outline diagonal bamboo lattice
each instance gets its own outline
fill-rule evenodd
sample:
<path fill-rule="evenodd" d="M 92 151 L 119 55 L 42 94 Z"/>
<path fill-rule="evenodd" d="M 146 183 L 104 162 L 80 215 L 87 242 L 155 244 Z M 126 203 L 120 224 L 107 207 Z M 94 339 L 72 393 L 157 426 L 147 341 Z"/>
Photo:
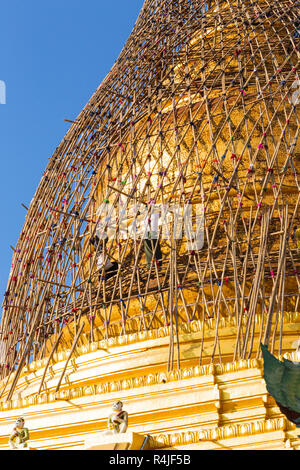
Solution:
<path fill-rule="evenodd" d="M 215 336 L 211 361 L 222 361 L 222 342 L 219 337 L 220 320 L 225 316 L 235 318 L 236 338 L 234 355 L 224 360 L 247 358 L 253 355 L 254 330 L 259 325 L 260 339 L 282 352 L 283 310 L 298 311 L 299 307 L 299 208 L 299 183 L 296 170 L 299 163 L 298 72 L 300 37 L 300 2 L 288 0 L 229 1 L 171 0 L 146 0 L 131 35 L 114 66 L 69 130 L 52 157 L 28 209 L 25 223 L 13 255 L 12 266 L 4 299 L 1 326 L 1 377 L 9 379 L 14 372 L 14 379 L 8 395 L 10 399 L 24 364 L 45 357 L 51 358 L 55 350 L 72 347 L 71 354 L 78 344 L 163 326 L 170 327 L 169 368 L 180 367 L 179 325 L 196 320 L 203 322 L 203 336 L 199 360 L 202 361 L 205 323 L 207 318 L 215 318 Z M 127 226 L 133 227 L 142 212 L 151 226 L 153 206 L 167 204 L 171 220 L 169 237 L 163 237 L 164 223 L 159 228 L 157 238 L 147 244 L 141 237 L 124 237 Z M 176 235 L 178 218 L 174 207 L 201 208 L 201 246 Z M 106 242 L 95 236 L 113 229 L 115 235 Z M 113 267 L 109 272 L 103 267 L 108 260 Z M 111 212 L 118 208 L 118 216 L 114 219 Z M 97 265 L 101 251 L 102 263 Z"/>

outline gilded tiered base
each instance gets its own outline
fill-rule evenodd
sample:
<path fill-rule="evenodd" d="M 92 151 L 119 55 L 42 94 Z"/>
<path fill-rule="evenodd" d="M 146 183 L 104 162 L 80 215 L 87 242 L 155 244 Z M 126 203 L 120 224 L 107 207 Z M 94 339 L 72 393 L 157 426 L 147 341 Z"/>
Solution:
<path fill-rule="evenodd" d="M 86 449 L 86 442 L 98 440 L 101 448 L 99 433 L 105 429 L 112 402 L 120 398 L 129 414 L 129 432 L 139 436 L 139 443 L 147 435 L 151 436 L 147 446 L 152 449 L 297 449 L 300 445 L 299 432 L 280 412 L 274 401 L 267 393 L 263 376 L 263 360 L 254 358 L 228 363 L 198 365 L 201 330 L 201 322 L 193 322 L 182 326 L 180 337 L 182 363 L 181 370 L 166 372 L 168 355 L 169 335 L 168 328 L 112 339 L 78 347 L 69 363 L 59 392 L 54 392 L 68 356 L 68 350 L 55 355 L 53 363 L 48 367 L 42 392 L 37 394 L 47 360 L 37 361 L 24 370 L 14 394 L 13 400 L 7 402 L 3 393 L 0 411 L 0 449 L 7 448 L 8 437 L 16 417 L 23 416 L 30 431 L 30 447 L 34 449 Z M 300 361 L 300 356 L 292 352 L 299 337 L 300 325 L 300 314 L 285 314 L 283 349 L 289 358 Z M 223 320 L 220 327 L 221 344 L 231 353 L 237 328 L 232 320 Z M 203 358 L 208 358 L 212 347 L 214 326 L 212 322 L 206 324 Z M 256 350 L 259 337 L 256 333 L 255 346 Z M 139 446 L 133 439 L 130 445 Z"/>

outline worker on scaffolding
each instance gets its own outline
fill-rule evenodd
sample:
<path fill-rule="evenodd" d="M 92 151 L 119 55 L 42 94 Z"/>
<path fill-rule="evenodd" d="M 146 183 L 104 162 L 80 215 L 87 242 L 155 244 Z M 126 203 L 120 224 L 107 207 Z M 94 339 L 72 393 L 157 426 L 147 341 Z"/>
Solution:
<path fill-rule="evenodd" d="M 152 211 L 149 217 L 148 213 L 144 221 L 145 226 L 144 237 L 144 247 L 146 258 L 148 268 L 150 268 L 152 263 L 156 263 L 158 267 L 162 267 L 162 253 L 159 238 L 159 220 L 162 215 L 158 212 Z"/>
<path fill-rule="evenodd" d="M 298 39 L 296 40 L 300 39 L 300 21 L 296 21 L 294 24 L 295 26 L 295 30 L 293 34 L 293 39 Z"/>
<path fill-rule="evenodd" d="M 94 247 L 97 254 L 97 271 L 99 271 L 99 280 L 107 280 L 115 275 L 118 269 L 118 263 L 115 261 L 111 261 L 110 256 L 107 256 L 107 245 L 108 237 L 107 233 L 103 233 L 100 239 L 98 235 L 90 239 L 90 242 Z"/>

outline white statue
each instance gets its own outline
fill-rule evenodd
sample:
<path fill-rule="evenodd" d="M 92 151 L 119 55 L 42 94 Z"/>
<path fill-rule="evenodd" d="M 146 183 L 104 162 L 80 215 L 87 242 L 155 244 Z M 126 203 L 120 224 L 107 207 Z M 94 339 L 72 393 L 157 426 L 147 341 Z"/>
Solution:
<path fill-rule="evenodd" d="M 128 414 L 127 412 L 123 410 L 123 403 L 120 401 L 118 401 L 112 404 L 112 412 L 109 417 L 108 420 L 108 430 L 104 433 L 107 435 L 115 434 L 124 433 L 127 431 L 128 427 Z"/>
<path fill-rule="evenodd" d="M 16 450 L 26 449 L 27 447 L 27 442 L 29 439 L 29 432 L 28 428 L 24 428 L 25 422 L 24 418 L 18 418 L 15 423 L 15 427 L 13 429 L 9 439 L 9 445 L 11 449 Z"/>

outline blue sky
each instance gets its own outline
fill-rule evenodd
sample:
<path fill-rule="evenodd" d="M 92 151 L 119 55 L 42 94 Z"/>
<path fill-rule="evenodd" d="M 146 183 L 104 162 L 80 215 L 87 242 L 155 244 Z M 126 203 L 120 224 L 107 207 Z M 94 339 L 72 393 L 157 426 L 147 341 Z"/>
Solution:
<path fill-rule="evenodd" d="M 70 126 L 64 119 L 74 120 L 113 65 L 132 29 L 144 0 L 7 0 L 0 3 L 0 43 L 1 47 L 0 78 L 6 85 L 6 104 L 0 104 L 0 143 L 1 173 L 0 195 L 1 200 L 0 261 L 0 298 L 5 292 L 11 261 L 12 252 L 10 245 L 15 246 L 23 225 L 26 211 L 20 204 L 29 205 L 50 156 Z"/>

